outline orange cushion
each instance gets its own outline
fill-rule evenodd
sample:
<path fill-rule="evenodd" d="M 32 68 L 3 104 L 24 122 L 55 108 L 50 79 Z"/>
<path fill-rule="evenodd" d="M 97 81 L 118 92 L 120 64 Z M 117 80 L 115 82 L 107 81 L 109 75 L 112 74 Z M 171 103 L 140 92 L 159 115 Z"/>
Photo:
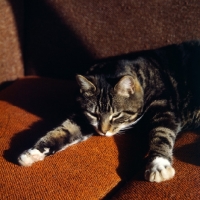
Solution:
<path fill-rule="evenodd" d="M 36 140 L 39 137 L 56 126 L 64 120 L 67 112 L 74 107 L 74 94 L 77 88 L 76 84 L 72 81 L 57 80 L 44 78 L 32 77 L 28 77 L 19 80 L 4 90 L 0 92 L 0 154 L 0 199 L 10 199 L 14 200 L 25 199 L 88 199 L 122 199 L 148 199 L 152 200 L 156 199 L 161 200 L 166 199 L 195 199 L 199 196 L 200 182 L 200 160 L 199 135 L 194 133 L 187 133 L 180 136 L 177 140 L 174 156 L 174 166 L 176 170 L 176 175 L 174 179 L 163 183 L 151 183 L 144 181 L 143 175 L 144 171 L 144 157 L 146 150 L 143 138 L 139 137 L 139 133 L 120 135 L 109 138 L 95 135 L 86 141 L 70 147 L 64 151 L 58 153 L 53 156 L 47 157 L 43 162 L 39 162 L 30 167 L 21 167 L 16 164 L 16 158 L 21 152 L 32 145 Z M 129 179 L 129 183 L 125 184 Z"/>
<path fill-rule="evenodd" d="M 22 151 L 30 147 L 36 140 L 39 137 L 47 131 L 52 129 L 64 120 L 68 110 L 73 108 L 74 96 L 77 85 L 72 81 L 56 80 L 52 79 L 33 77 L 27 77 L 19 80 L 4 90 L 0 92 L 0 153 L 0 199 L 10 199 L 14 200 L 25 199 L 86 199 L 100 199 L 104 197 L 123 180 L 129 179 L 130 175 L 136 173 L 142 156 L 139 156 L 141 147 L 137 143 L 137 139 L 134 135 L 121 135 L 109 138 L 95 135 L 86 141 L 70 147 L 65 150 L 47 158 L 42 162 L 36 163 L 30 167 L 21 167 L 16 164 L 16 158 Z"/>

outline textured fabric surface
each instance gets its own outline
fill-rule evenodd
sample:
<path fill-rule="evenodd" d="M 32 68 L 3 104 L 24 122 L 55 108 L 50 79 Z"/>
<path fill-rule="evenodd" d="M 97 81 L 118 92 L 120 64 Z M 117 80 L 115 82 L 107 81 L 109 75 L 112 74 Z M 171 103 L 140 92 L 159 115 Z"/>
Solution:
<path fill-rule="evenodd" d="M 172 180 L 161 183 L 154 183 L 144 182 L 142 179 L 143 175 L 143 171 L 141 169 L 137 174 L 130 183 L 128 183 L 112 200 L 123 200 L 134 199 L 141 200 L 145 199 L 152 200 L 167 200 L 171 199 L 178 200 L 195 200 L 200 198 L 200 158 L 199 160 L 200 154 L 200 136 L 199 131 L 196 135 L 194 132 L 185 133 L 178 138 L 175 146 L 174 155 L 174 167 L 176 171 L 175 177 Z"/>
<path fill-rule="evenodd" d="M 55 127 L 65 119 L 66 114 L 74 105 L 74 94 L 77 88 L 76 84 L 72 81 L 65 81 L 32 77 L 21 79 L 6 89 L 0 92 L 0 155 L 0 199 L 5 200 L 10 199 L 14 200 L 23 199 L 78 199 L 82 200 L 97 199 L 121 199 L 125 200 L 130 199 L 167 199 L 184 199 L 182 200 L 195 199 L 199 195 L 200 181 L 200 161 L 199 163 L 200 150 L 199 145 L 200 135 L 193 133 L 188 133 L 180 136 L 176 142 L 174 165 L 176 172 L 175 178 L 169 181 L 158 184 L 146 182 L 143 177 L 144 169 L 144 158 L 146 151 L 145 141 L 140 137 L 140 133 L 121 135 L 109 138 L 95 135 L 86 141 L 70 147 L 66 150 L 46 158 L 43 162 L 39 162 L 30 167 L 21 167 L 16 164 L 16 158 L 22 151 L 28 148 L 41 136 L 47 131 Z"/>
<path fill-rule="evenodd" d="M 53 128 L 65 119 L 66 114 L 73 106 L 73 96 L 76 86 L 73 82 L 39 78 L 28 78 L 19 80 L 4 90 L 0 92 L 0 155 L 0 200 L 9 199 L 15 200 L 24 199 L 63 199 L 76 199 L 85 200 L 102 198 L 121 182 L 121 180 L 126 181 L 130 176 L 135 174 L 142 162 L 142 150 L 135 135 L 123 135 L 111 138 L 94 136 L 86 141 L 70 147 L 64 151 L 58 153 L 45 159 L 43 162 L 39 162 L 30 167 L 21 167 L 16 164 L 16 158 L 22 151 L 28 148 L 35 142 L 37 138 Z"/>
<path fill-rule="evenodd" d="M 73 96 L 76 86 L 73 82 L 49 79 L 29 77 L 25 79 L 21 79 L 0 93 L 0 199 L 4 200 L 33 199 L 86 199 L 110 199 L 114 195 L 113 199 L 148 199 L 152 200 L 175 199 L 198 199 L 199 195 L 200 163 L 199 135 L 194 133 L 188 133 L 180 137 L 177 141 L 175 152 L 174 166 L 177 174 L 173 180 L 159 184 L 145 182 L 143 178 L 144 164 L 143 159 L 146 152 L 145 147 L 146 142 L 136 134 L 119 136 L 111 138 L 95 136 L 84 142 L 70 147 L 66 150 L 48 158 L 43 162 L 39 162 L 28 168 L 21 167 L 16 164 L 16 157 L 25 149 L 35 142 L 38 137 L 55 127 L 64 120 L 67 112 L 73 108 Z M 75 73 L 84 71 L 93 60 L 130 52 L 154 48 L 173 43 L 200 38 L 200 0 L 167 0 L 115 1 L 81 0 L 77 1 L 69 0 L 31 0 L 27 1 L 19 0 L 0 0 L 0 83 L 13 80 L 23 75 L 23 61 L 25 64 L 26 74 L 36 74 L 44 76 L 62 78 L 73 77 Z M 122 189 L 115 195 L 119 188 Z"/>
<path fill-rule="evenodd" d="M 1 0 L 0 3 L 0 84 L 8 81 L 12 81 L 18 78 L 23 76 L 24 72 L 23 60 L 22 55 L 22 47 L 23 25 L 23 1 L 21 0 Z M 15 9 L 13 9 L 12 5 L 15 5 Z"/>
<path fill-rule="evenodd" d="M 30 0 L 26 2 L 26 16 L 27 20 L 26 27 L 26 61 L 27 73 L 31 74 L 34 73 L 47 76 L 56 77 L 70 77 L 88 67 L 89 63 L 94 60 L 140 50 L 156 48 L 162 46 L 173 43 L 178 43 L 187 40 L 200 38 L 200 0 L 139 0 L 126 0 L 120 1 L 112 0 L 106 1 L 92 0 L 81 0 L 77 1 L 71 0 Z"/>

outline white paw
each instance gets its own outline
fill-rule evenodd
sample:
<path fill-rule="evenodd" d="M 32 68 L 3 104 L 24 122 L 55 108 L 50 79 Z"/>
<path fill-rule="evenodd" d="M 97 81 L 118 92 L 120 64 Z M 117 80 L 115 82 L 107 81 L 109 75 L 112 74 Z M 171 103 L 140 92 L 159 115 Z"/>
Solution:
<path fill-rule="evenodd" d="M 28 149 L 19 156 L 18 159 L 19 164 L 23 166 L 30 166 L 35 162 L 40 161 L 44 159 L 46 155 L 44 154 L 46 153 L 50 150 L 49 149 L 45 149 L 45 150 L 42 154 L 39 150 L 35 149 Z"/>
<path fill-rule="evenodd" d="M 146 171 L 145 172 L 145 179 L 151 182 L 160 182 L 165 181 L 171 179 L 175 175 L 175 171 L 173 167 L 172 167 L 170 163 L 167 159 L 160 157 L 156 157 L 147 167 Z"/>

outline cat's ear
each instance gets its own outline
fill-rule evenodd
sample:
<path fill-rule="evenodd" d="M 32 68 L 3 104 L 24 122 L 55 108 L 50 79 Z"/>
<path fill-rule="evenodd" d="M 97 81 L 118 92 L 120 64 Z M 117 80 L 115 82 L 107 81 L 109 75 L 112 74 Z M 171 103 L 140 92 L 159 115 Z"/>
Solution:
<path fill-rule="evenodd" d="M 132 94 L 134 94 L 134 80 L 132 76 L 127 76 L 129 75 L 122 77 L 116 85 L 115 84 L 114 91 L 118 94 L 122 96 L 127 97 L 128 97 Z"/>
<path fill-rule="evenodd" d="M 96 90 L 96 88 L 94 84 L 85 77 L 81 75 L 76 75 L 76 79 L 78 84 L 80 87 L 80 92 L 83 93 L 84 93 L 88 96 L 92 96 Z"/>

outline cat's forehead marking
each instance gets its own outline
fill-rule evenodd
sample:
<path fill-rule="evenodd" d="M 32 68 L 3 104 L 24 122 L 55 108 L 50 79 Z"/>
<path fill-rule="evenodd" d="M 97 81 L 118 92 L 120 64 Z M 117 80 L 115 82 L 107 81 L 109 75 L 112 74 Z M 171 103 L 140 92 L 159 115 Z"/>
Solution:
<path fill-rule="evenodd" d="M 101 88 L 98 96 L 97 97 L 97 105 L 100 113 L 101 111 L 101 113 L 110 112 L 112 109 L 112 97 L 111 97 L 108 89 L 106 88 Z"/>

